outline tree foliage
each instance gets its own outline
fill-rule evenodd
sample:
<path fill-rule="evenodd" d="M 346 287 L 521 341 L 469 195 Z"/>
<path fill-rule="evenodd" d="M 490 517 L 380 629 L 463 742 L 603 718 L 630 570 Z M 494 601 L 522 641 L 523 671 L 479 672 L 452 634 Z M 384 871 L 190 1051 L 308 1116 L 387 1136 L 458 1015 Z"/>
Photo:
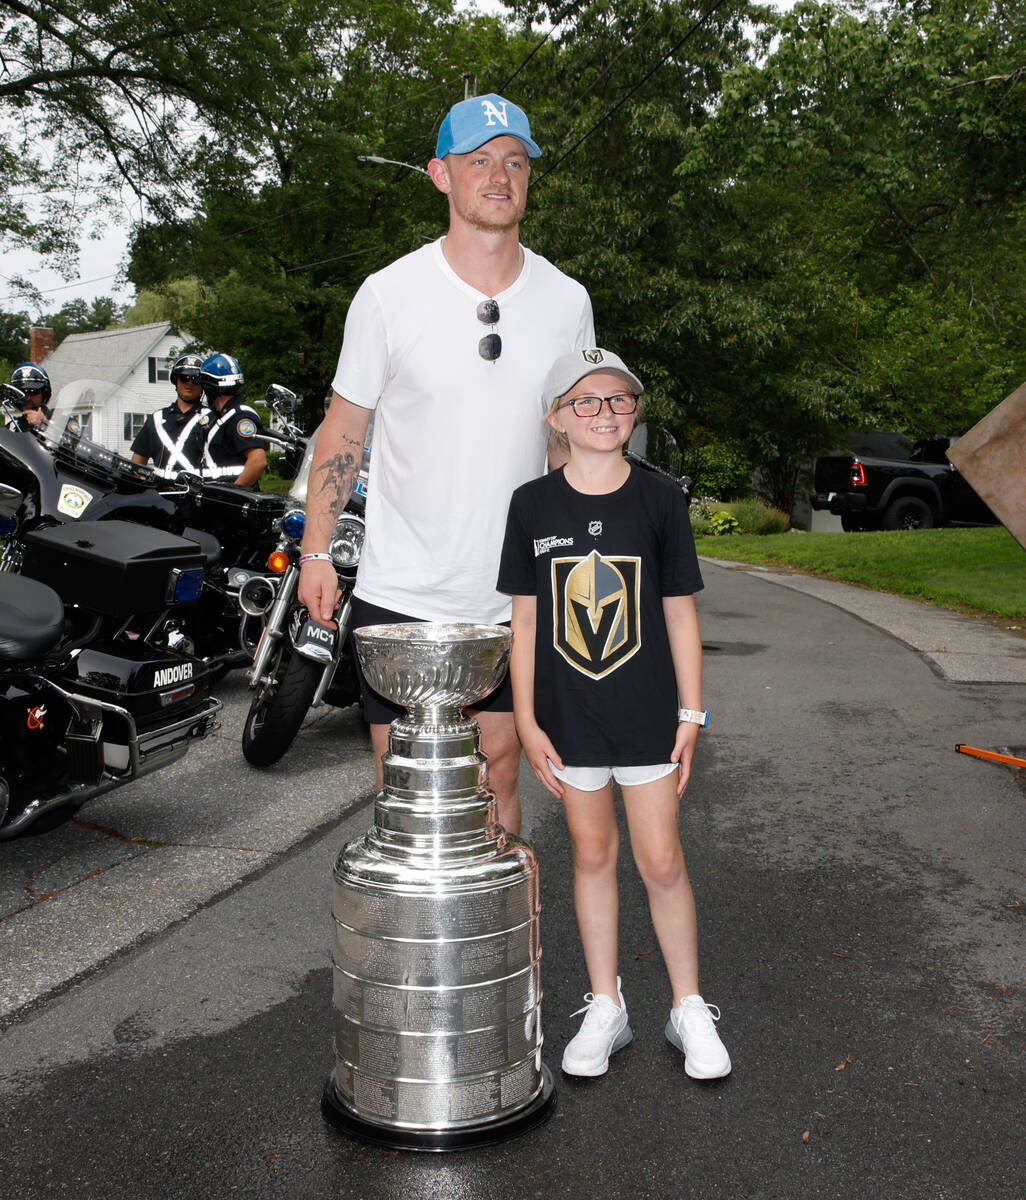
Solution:
<path fill-rule="evenodd" d="M 205 345 L 237 354 L 255 387 L 277 378 L 319 403 L 330 386 L 347 304 L 364 275 L 443 231 L 446 206 L 427 180 L 409 169 L 366 162 L 369 155 L 420 165 L 429 157 L 440 118 L 466 88 L 509 94 L 527 109 L 545 156 L 535 164 L 524 240 L 590 287 L 600 340 L 631 360 L 647 383 L 650 408 L 677 431 L 687 462 L 739 492 L 750 468 L 773 503 L 788 510 L 807 461 L 857 427 L 884 426 L 915 434 L 963 431 L 1016 384 L 1026 371 L 1022 276 L 1026 3 L 1021 0 L 881 0 L 834 4 L 802 0 L 787 14 L 740 0 L 507 0 L 505 16 L 484 15 L 446 0 L 284 0 L 219 8 L 216 28 L 193 0 L 47 1 L 6 3 L 0 100 L 12 115 L 7 147 L 29 187 L 65 186 L 86 155 L 101 150 L 107 175 L 126 177 L 146 200 L 148 216 L 134 231 L 130 275 L 140 292 L 137 311 L 166 314 Z M 16 240 L 33 232 L 13 193 L 0 202 L 0 218 Z M 56 175 L 43 171 L 30 149 L 39 134 L 59 147 Z"/>

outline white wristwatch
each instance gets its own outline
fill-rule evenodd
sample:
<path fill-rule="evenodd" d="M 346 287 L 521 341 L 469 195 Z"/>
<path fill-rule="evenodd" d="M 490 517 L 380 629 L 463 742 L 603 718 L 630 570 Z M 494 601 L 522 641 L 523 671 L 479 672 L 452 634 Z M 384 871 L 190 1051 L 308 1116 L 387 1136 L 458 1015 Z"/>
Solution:
<path fill-rule="evenodd" d="M 693 723 L 698 725 L 703 728 L 707 727 L 709 723 L 709 712 L 706 710 L 697 710 L 681 708 L 678 713 L 678 723 Z"/>

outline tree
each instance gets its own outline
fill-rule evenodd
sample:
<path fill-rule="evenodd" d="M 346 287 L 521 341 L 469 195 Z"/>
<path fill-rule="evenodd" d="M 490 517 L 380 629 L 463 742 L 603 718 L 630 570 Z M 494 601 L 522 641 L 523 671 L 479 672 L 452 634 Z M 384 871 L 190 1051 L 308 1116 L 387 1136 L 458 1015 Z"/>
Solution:
<path fill-rule="evenodd" d="M 125 185 L 154 213 L 170 217 L 191 202 L 182 158 L 193 128 L 221 121 L 244 131 L 256 97 L 277 89 L 288 95 L 297 81 L 284 74 L 298 65 L 280 52 L 279 26 L 286 17 L 296 26 L 309 15 L 316 30 L 316 14 L 328 4 L 313 0 L 271 0 L 257 5 L 221 0 L 213 20 L 209 4 L 186 0 L 4 0 L 0 36 L 0 161 L 5 177 L 19 185 L 0 197 L 0 232 L 11 242 L 40 251 L 67 273 L 72 269 L 83 223 Z"/>
<path fill-rule="evenodd" d="M 59 345 L 62 340 L 70 334 L 106 329 L 118 324 L 122 314 L 122 309 L 112 297 L 97 297 L 90 303 L 81 297 L 67 302 L 55 313 L 41 316 L 37 323 L 54 329 L 55 345 Z"/>
<path fill-rule="evenodd" d="M 845 8 L 803 2 L 779 19 L 779 42 L 765 60 L 730 73 L 714 117 L 694 134 L 678 173 L 676 205 L 703 234 L 695 247 L 695 283 L 688 301 L 706 318 L 709 341 L 727 352 L 708 398 L 708 410 L 750 446 L 778 506 L 787 507 L 804 459 L 836 442 L 846 429 L 877 423 L 915 433 L 963 431 L 1022 378 L 1026 365 L 1016 251 L 1022 237 L 1023 118 L 1021 9 L 950 0 L 940 4 L 901 3 Z"/>

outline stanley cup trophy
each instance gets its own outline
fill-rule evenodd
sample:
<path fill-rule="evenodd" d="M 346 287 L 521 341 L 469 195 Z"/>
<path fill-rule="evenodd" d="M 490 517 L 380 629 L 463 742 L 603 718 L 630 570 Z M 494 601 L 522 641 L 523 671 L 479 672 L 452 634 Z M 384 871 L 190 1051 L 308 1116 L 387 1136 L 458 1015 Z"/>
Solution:
<path fill-rule="evenodd" d="M 410 623 L 364 627 L 355 634 L 358 655 L 369 685 L 409 710 L 391 725 L 374 823 L 367 835 L 344 846 L 334 868 L 333 1004 L 336 1064 L 326 1083 L 322 1112 L 338 1129 L 388 1146 L 429 1151 L 454 1150 L 501 1141 L 545 1119 L 554 1097 L 551 1075 L 542 1062 L 538 869 L 532 849 L 497 825 L 494 796 L 485 787 L 485 760 L 478 750 L 478 724 L 460 711 L 487 695 L 501 681 L 509 655 L 511 631 L 496 626 Z"/>

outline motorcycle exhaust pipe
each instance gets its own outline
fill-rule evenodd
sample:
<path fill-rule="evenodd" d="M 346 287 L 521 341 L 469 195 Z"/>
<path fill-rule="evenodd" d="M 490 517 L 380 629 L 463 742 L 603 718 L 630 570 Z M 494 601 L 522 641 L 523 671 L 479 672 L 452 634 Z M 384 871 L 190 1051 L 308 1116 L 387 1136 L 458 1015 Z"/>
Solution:
<path fill-rule="evenodd" d="M 276 593 L 274 586 L 266 577 L 258 576 L 252 576 L 243 585 L 239 592 L 239 604 L 242 610 L 249 616 L 260 617 L 270 608 L 274 601 Z"/>

